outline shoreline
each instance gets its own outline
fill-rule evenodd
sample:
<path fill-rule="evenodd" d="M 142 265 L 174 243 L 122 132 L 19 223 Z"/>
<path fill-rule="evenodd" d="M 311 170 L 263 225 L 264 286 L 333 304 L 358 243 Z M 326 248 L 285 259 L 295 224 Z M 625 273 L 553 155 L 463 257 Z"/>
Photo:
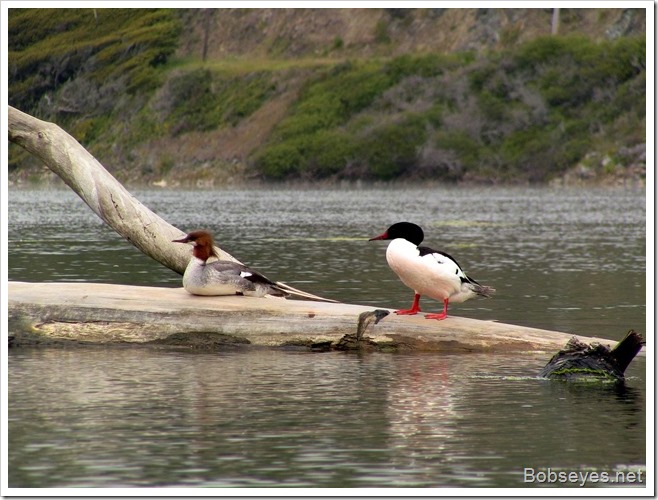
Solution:
<path fill-rule="evenodd" d="M 350 189 L 425 188 L 552 188 L 615 189 L 646 189 L 646 177 L 638 175 L 609 175 L 581 177 L 572 173 L 568 173 L 547 182 L 533 183 L 525 181 L 513 182 L 505 182 L 494 180 L 469 180 L 454 182 L 446 182 L 439 180 L 406 180 L 398 179 L 389 181 L 333 179 L 272 181 L 259 179 L 255 180 L 246 178 L 227 180 L 198 178 L 193 180 L 163 179 L 156 181 L 146 180 L 120 181 L 129 189 L 158 189 L 181 190 L 266 189 Z M 56 174 L 44 167 L 44 171 L 37 175 L 33 173 L 21 176 L 9 174 L 7 179 L 9 188 L 18 189 L 28 189 L 69 188 Z"/>

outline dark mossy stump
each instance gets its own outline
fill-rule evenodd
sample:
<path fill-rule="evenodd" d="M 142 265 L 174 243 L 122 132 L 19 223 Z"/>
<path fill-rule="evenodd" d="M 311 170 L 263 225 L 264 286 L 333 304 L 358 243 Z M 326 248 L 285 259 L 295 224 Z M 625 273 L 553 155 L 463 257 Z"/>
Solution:
<path fill-rule="evenodd" d="M 612 350 L 600 344 L 587 344 L 574 337 L 567 344 L 564 349 L 558 352 L 549 362 L 540 373 L 541 377 L 571 381 L 586 380 L 623 381 L 625 371 L 629 365 L 645 344 L 644 338 L 634 330 L 630 330 L 624 338 Z"/>

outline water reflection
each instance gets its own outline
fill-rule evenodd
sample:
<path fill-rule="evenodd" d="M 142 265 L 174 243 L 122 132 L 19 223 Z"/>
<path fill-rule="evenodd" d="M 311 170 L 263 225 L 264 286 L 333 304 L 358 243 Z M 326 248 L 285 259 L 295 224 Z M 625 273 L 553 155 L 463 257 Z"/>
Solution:
<path fill-rule="evenodd" d="M 517 357 L 480 355 L 354 355 L 342 353 L 307 353 L 249 349 L 227 353 L 206 353 L 151 349 L 85 349 L 18 350 L 10 355 L 9 456 L 10 486 L 154 486 L 158 485 L 359 487 L 366 486 L 519 486 L 523 467 L 606 468 L 644 463 L 644 434 L 643 359 L 636 363 L 625 393 L 610 386 L 589 387 L 538 380 L 534 376 L 546 360 L 536 357 L 520 365 Z"/>

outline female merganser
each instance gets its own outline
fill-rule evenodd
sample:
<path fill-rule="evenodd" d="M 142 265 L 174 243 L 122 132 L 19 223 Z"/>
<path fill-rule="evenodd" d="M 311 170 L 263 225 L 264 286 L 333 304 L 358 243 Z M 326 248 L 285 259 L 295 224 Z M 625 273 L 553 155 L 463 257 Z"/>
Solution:
<path fill-rule="evenodd" d="M 185 271 L 183 278 L 183 285 L 186 291 L 194 295 L 233 295 L 240 293 L 250 296 L 261 297 L 265 295 L 282 296 L 288 296 L 288 292 L 261 274 L 241 264 L 232 261 L 220 260 L 214 249 L 213 237 L 209 232 L 200 230 L 189 233 L 183 239 L 173 240 L 173 242 L 193 244 L 192 257 Z"/>
<path fill-rule="evenodd" d="M 420 245 L 424 238 L 423 230 L 417 225 L 407 222 L 399 222 L 391 226 L 382 234 L 369 240 L 392 240 L 387 249 L 386 256 L 388 264 L 406 286 L 415 291 L 414 300 L 411 308 L 407 310 L 398 310 L 395 314 L 408 315 L 414 315 L 421 311 L 419 305 L 421 294 L 444 302 L 444 307 L 441 313 L 424 315 L 426 318 L 441 320 L 447 318 L 448 301 L 457 302 L 462 302 L 476 296 L 490 297 L 495 290 L 490 287 L 481 285 L 476 281 L 467 276 L 456 261 L 448 254 Z"/>

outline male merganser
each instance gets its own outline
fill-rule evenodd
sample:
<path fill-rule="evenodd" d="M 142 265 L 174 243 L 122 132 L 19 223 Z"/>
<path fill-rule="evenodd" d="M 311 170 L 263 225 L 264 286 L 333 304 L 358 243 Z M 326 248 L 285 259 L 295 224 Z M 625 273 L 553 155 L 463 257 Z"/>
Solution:
<path fill-rule="evenodd" d="M 241 264 L 225 260 L 220 260 L 214 249 L 214 243 L 212 235 L 207 231 L 200 230 L 189 233 L 183 239 L 173 240 L 173 242 L 193 244 L 192 257 L 185 271 L 183 278 L 183 286 L 189 294 L 210 296 L 221 295 L 234 295 L 240 293 L 250 296 L 261 297 L 265 295 L 282 296 L 287 296 L 288 292 L 261 274 Z"/>
<path fill-rule="evenodd" d="M 414 315 L 421 311 L 419 305 L 420 296 L 424 295 L 443 302 L 444 306 L 442 313 L 424 315 L 426 318 L 441 320 L 447 318 L 448 301 L 457 302 L 462 302 L 476 296 L 490 297 L 495 290 L 490 287 L 481 285 L 476 281 L 467 276 L 456 261 L 448 254 L 420 245 L 424 238 L 423 230 L 417 225 L 407 222 L 399 222 L 391 226 L 382 234 L 369 240 L 392 240 L 387 249 L 386 256 L 388 264 L 404 284 L 415 291 L 414 300 L 411 308 L 407 310 L 398 310 L 395 314 L 406 315 Z"/>

